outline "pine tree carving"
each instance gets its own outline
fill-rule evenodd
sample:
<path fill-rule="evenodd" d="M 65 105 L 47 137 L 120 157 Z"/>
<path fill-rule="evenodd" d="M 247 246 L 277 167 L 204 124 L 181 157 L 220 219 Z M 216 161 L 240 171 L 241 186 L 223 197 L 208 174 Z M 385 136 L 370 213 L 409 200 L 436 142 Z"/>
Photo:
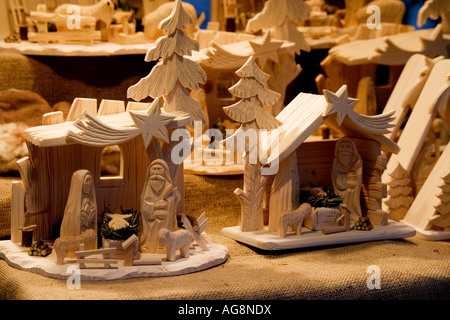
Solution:
<path fill-rule="evenodd" d="M 256 32 L 260 30 L 267 30 L 272 28 L 272 35 L 274 39 L 287 40 L 296 44 L 296 53 L 300 55 L 300 50 L 310 51 L 310 47 L 306 41 L 302 33 L 298 30 L 296 25 L 301 23 L 303 19 L 309 17 L 310 11 L 310 7 L 301 0 L 269 0 L 265 2 L 263 10 L 248 21 L 246 28 L 246 32 Z"/>
<path fill-rule="evenodd" d="M 244 190 L 237 188 L 234 192 L 241 204 L 241 231 L 245 232 L 248 231 L 255 231 L 264 229 L 263 202 L 265 184 L 267 177 L 260 175 L 261 166 L 259 163 L 255 164 L 249 164 L 247 163 L 245 167 L 244 176 Z"/>
<path fill-rule="evenodd" d="M 281 95 L 267 88 L 266 84 L 269 79 L 269 75 L 263 72 L 257 65 L 252 55 L 243 66 L 235 73 L 242 78 L 228 90 L 236 97 L 240 98 L 241 100 L 230 106 L 223 108 L 225 113 L 232 119 L 243 124 L 234 135 L 237 136 L 240 131 L 255 130 L 258 135 L 258 129 L 263 129 L 270 130 L 279 127 L 281 123 L 262 107 L 274 105 Z M 238 198 L 241 204 L 241 232 L 261 230 L 264 228 L 263 209 L 263 200 L 266 178 L 265 176 L 261 176 L 261 166 L 260 162 L 254 163 L 249 163 L 249 147 L 246 143 L 245 167 L 244 176 L 244 185 L 243 189 L 237 188 L 234 192 Z"/>
<path fill-rule="evenodd" d="M 192 19 L 181 4 L 181 0 L 176 0 L 172 13 L 159 24 L 159 28 L 165 32 L 166 36 L 160 37 L 152 48 L 146 54 L 145 61 L 155 61 L 161 59 L 153 68 L 147 77 L 143 78 L 136 84 L 129 88 L 127 94 L 129 98 L 139 101 L 148 97 L 156 98 L 159 97 L 164 97 L 165 103 L 164 109 L 168 112 L 181 111 L 189 113 L 192 121 L 199 121 L 206 122 L 206 118 L 201 108 L 199 101 L 190 96 L 190 90 L 198 91 L 200 85 L 206 83 L 207 76 L 203 69 L 195 62 L 183 56 L 191 56 L 193 50 L 198 52 L 199 48 L 199 43 L 191 38 L 182 31 L 187 25 L 193 23 Z"/>
<path fill-rule="evenodd" d="M 393 220 L 399 221 L 404 218 L 410 207 L 414 199 L 412 195 L 412 181 L 409 172 L 404 169 L 399 163 L 396 168 L 390 175 L 391 180 L 387 183 L 388 189 L 388 196 L 384 202 L 389 208 L 389 218 Z"/>
<path fill-rule="evenodd" d="M 430 222 L 435 226 L 441 228 L 445 231 L 450 231 L 450 173 L 442 178 L 442 182 L 439 186 L 441 192 L 436 196 L 439 200 L 439 204 L 435 206 L 436 214 L 430 218 Z"/>
<path fill-rule="evenodd" d="M 266 111 L 264 110 L 263 106 L 271 106 L 277 102 L 281 95 L 267 88 L 267 82 L 270 76 L 262 71 L 258 66 L 252 55 L 247 61 L 236 73 L 241 79 L 233 86 L 229 90 L 234 96 L 240 98 L 241 100 L 230 106 L 223 108 L 224 112 L 232 119 L 238 122 L 242 123 L 242 130 L 255 129 L 266 129 L 268 130 L 277 128 L 280 124 L 278 120 Z"/>

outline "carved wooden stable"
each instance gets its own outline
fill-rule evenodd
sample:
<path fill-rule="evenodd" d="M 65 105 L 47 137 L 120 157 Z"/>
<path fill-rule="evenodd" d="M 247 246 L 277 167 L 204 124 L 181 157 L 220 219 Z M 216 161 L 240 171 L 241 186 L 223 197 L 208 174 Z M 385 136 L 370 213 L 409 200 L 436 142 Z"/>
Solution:
<path fill-rule="evenodd" d="M 147 168 L 152 158 L 157 158 L 151 142 L 147 149 L 139 134 L 126 135 L 132 130 L 138 130 L 130 112 L 145 116 L 149 104 L 145 103 L 129 102 L 125 108 L 125 101 L 102 100 L 97 113 L 97 101 L 93 99 L 86 99 L 78 98 L 74 101 L 68 117 L 73 120 L 31 128 L 24 133 L 30 155 L 19 162 L 19 167 L 26 195 L 26 218 L 25 225 L 34 224 L 38 226 L 35 232 L 36 239 L 56 239 L 59 234 L 59 226 L 62 220 L 63 214 L 69 191 L 71 175 L 79 169 L 87 169 L 93 174 L 98 206 L 100 213 L 108 204 L 113 208 L 140 208 L 140 197 L 143 186 Z M 120 174 L 116 176 L 102 176 L 101 169 L 102 150 L 109 145 L 118 145 L 120 149 Z M 188 114 L 183 112 L 167 113 L 163 112 L 162 116 L 169 116 L 170 122 L 167 126 L 169 131 L 182 127 L 191 122 Z M 86 140 L 88 136 L 83 130 L 83 126 L 96 125 L 96 119 L 106 124 L 100 131 L 104 130 L 103 137 L 96 140 Z M 110 128 L 115 128 L 119 138 L 111 136 Z"/>
<path fill-rule="evenodd" d="M 357 100 L 348 98 L 346 85 L 334 93 L 325 91 L 325 96 L 301 93 L 275 118 L 283 124 L 270 132 L 277 134 L 278 139 L 268 136 L 261 136 L 260 144 L 270 147 L 271 153 L 264 165 L 271 166 L 279 163 L 279 167 L 275 174 L 268 177 L 265 183 L 265 198 L 259 205 L 264 206 L 264 210 L 257 210 L 258 206 L 255 202 L 253 216 L 247 216 L 246 220 L 257 220 L 264 211 L 268 215 L 265 226 L 249 229 L 245 226 L 225 228 L 221 232 L 232 238 L 263 249 L 274 250 L 330 244 L 364 241 L 371 238 L 364 235 L 358 236 L 357 231 L 348 231 L 341 235 L 316 235 L 317 231 L 305 232 L 301 235 L 288 235 L 285 239 L 277 236 L 280 218 L 284 212 L 295 209 L 299 204 L 299 188 L 314 186 L 333 188 L 331 176 L 336 139 L 306 141 L 316 129 L 324 123 L 342 136 L 349 137 L 355 142 L 363 163 L 362 189 L 360 197 L 363 216 L 367 216 L 377 227 L 373 233 L 374 239 L 414 236 L 414 229 L 389 220 L 388 213 L 382 210 L 382 199 L 387 196 L 386 186 L 381 179 L 382 173 L 386 169 L 387 159 L 382 151 L 395 154 L 400 151 L 397 144 L 385 136 L 393 125 L 391 124 L 394 111 L 376 116 L 361 115 L 352 109 Z M 264 178 L 258 170 L 246 171 L 243 176 L 251 173 L 253 181 L 258 181 L 259 177 Z"/>

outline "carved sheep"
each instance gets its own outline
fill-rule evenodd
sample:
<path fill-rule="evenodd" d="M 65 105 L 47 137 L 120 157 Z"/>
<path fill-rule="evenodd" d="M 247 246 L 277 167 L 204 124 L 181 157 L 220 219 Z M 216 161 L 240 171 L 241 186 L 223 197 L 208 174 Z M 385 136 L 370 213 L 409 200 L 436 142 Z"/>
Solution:
<path fill-rule="evenodd" d="M 93 5 L 87 6 L 78 6 L 80 9 L 80 16 L 91 16 L 95 18 L 96 22 L 100 21 L 104 22 L 107 27 L 111 23 L 114 13 L 115 9 L 114 8 L 114 4 L 112 0 L 100 0 L 99 2 Z M 67 10 L 72 4 L 63 4 L 59 6 L 55 9 L 55 13 L 64 14 L 68 14 Z"/>
<path fill-rule="evenodd" d="M 175 261 L 176 257 L 176 250 L 180 248 L 180 256 L 184 258 L 189 258 L 189 249 L 191 241 L 191 237 L 190 233 L 186 230 L 180 230 L 173 232 L 171 232 L 167 229 L 164 228 L 159 230 L 158 234 L 158 238 L 160 246 L 167 246 L 166 250 L 167 254 L 167 260 L 171 261 Z"/>
<path fill-rule="evenodd" d="M 280 237 L 286 237 L 287 230 L 290 225 L 295 232 L 296 235 L 301 235 L 303 222 L 306 217 L 310 217 L 312 209 L 311 204 L 305 203 L 301 205 L 296 209 L 291 211 L 287 211 L 283 213 L 280 219 L 279 234 Z"/>
<path fill-rule="evenodd" d="M 67 254 L 67 253 L 71 252 L 78 251 L 81 243 L 85 245 L 85 250 L 92 250 L 97 248 L 97 235 L 96 231 L 92 229 L 88 229 L 83 233 L 79 235 L 73 236 L 65 236 L 57 238 L 54 243 L 54 247 L 57 257 L 56 265 L 62 265 Z"/>

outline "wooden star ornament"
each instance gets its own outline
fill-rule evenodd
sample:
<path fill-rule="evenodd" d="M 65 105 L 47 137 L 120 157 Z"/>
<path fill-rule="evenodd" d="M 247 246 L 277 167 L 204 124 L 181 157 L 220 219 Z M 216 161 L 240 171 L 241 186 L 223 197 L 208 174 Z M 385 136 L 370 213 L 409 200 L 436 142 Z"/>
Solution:
<path fill-rule="evenodd" d="M 249 42 L 252 47 L 255 54 L 256 59 L 258 59 L 261 68 L 263 68 L 267 60 L 270 60 L 276 63 L 280 62 L 279 61 L 278 54 L 278 50 L 281 46 L 283 42 L 279 40 L 272 40 L 271 36 L 269 31 L 267 31 L 262 39 L 250 41 Z"/>
<path fill-rule="evenodd" d="M 336 93 L 331 92 L 327 90 L 323 90 L 325 98 L 328 103 L 327 108 L 323 115 L 325 117 L 330 115 L 336 113 L 336 121 L 340 127 L 343 121 L 346 116 L 353 112 L 353 108 L 359 100 L 358 99 L 350 98 L 348 96 L 347 86 L 343 85 Z"/>
<path fill-rule="evenodd" d="M 424 48 L 422 53 L 432 58 L 442 56 L 445 58 L 449 57 L 447 46 L 450 42 L 444 38 L 442 30 L 442 25 L 438 24 L 428 38 L 422 37 L 420 38 L 423 48 Z"/>
<path fill-rule="evenodd" d="M 161 98 L 156 98 L 150 106 L 148 110 L 144 112 L 134 111 L 129 111 L 137 128 L 140 130 L 143 140 L 145 147 L 147 148 L 154 137 L 158 138 L 167 143 L 169 143 L 169 135 L 167 127 L 168 123 L 172 122 L 175 116 L 170 114 L 164 113 L 161 112 Z"/>

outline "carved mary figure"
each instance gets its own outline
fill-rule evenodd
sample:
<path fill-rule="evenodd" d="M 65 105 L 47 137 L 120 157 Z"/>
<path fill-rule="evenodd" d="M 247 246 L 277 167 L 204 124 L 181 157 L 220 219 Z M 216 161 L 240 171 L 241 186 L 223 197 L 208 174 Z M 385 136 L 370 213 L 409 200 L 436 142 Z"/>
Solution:
<path fill-rule="evenodd" d="M 94 187 L 92 174 L 87 170 L 77 170 L 72 176 L 69 194 L 60 231 L 60 236 L 71 236 L 78 235 L 89 229 L 93 229 L 97 232 L 97 207 L 96 196 Z"/>

